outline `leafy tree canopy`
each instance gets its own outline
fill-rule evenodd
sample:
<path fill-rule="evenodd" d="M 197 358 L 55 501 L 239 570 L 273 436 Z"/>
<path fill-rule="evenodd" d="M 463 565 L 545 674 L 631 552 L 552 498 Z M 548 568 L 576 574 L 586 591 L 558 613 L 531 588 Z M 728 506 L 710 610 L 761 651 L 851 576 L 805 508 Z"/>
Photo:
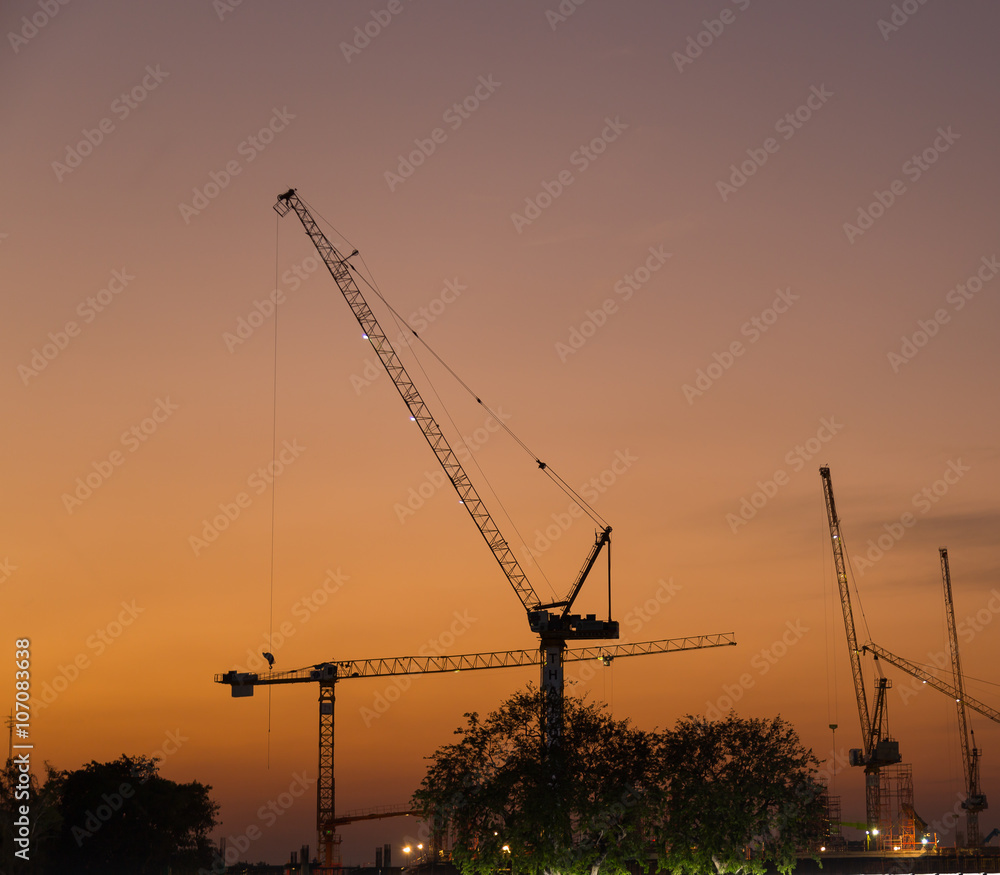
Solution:
<path fill-rule="evenodd" d="M 531 689 L 514 696 L 481 722 L 477 714 L 467 714 L 467 726 L 456 731 L 462 740 L 440 748 L 413 802 L 435 829 L 449 828 L 454 836 L 452 859 L 466 875 L 496 875 L 497 870 L 512 870 L 515 875 L 536 875 L 553 870 L 568 875 L 597 872 L 600 867 L 610 872 L 624 871 L 627 861 L 645 856 L 643 823 L 660 817 L 662 775 L 655 736 L 607 716 L 600 707 L 572 698 L 565 699 L 565 724 L 560 757 L 541 757 L 541 694 Z"/>
<path fill-rule="evenodd" d="M 669 815 L 662 837 L 667 849 L 664 862 L 675 873 L 697 873 L 706 871 L 764 873 L 769 862 L 786 874 L 794 868 L 797 850 L 807 848 L 825 833 L 825 788 L 814 779 L 818 760 L 802 746 L 794 729 L 779 717 L 771 719 L 740 718 L 732 713 L 717 722 L 689 716 L 680 720 L 672 731 L 665 734 L 663 753 L 669 769 Z"/>
<path fill-rule="evenodd" d="M 44 812 L 49 829 L 32 837 L 33 856 L 44 865 L 36 871 L 82 875 L 142 875 L 164 872 L 168 866 L 174 873 L 196 873 L 199 867 L 212 866 L 213 848 L 207 836 L 215 825 L 218 805 L 209 798 L 210 787 L 196 782 L 181 784 L 159 777 L 156 760 L 146 757 L 121 757 L 105 764 L 94 761 L 76 771 L 49 771 L 45 784 L 34 795 L 45 807 L 32 805 L 32 818 Z M 4 808 L 9 800 L 4 797 L 0 802 Z"/>
<path fill-rule="evenodd" d="M 460 740 L 437 749 L 413 803 L 435 832 L 449 831 L 453 840 L 452 858 L 465 875 L 494 875 L 505 870 L 513 875 L 589 875 L 625 873 L 631 861 L 653 861 L 679 875 L 704 871 L 761 873 L 770 861 L 786 872 L 794 865 L 796 849 L 822 833 L 822 788 L 813 778 L 817 761 L 783 720 L 742 719 L 732 714 L 717 723 L 688 716 L 671 731 L 649 733 L 610 717 L 602 706 L 566 697 L 564 734 L 557 754 L 542 754 L 541 739 L 542 695 L 529 687 L 482 720 L 475 713 L 466 715 L 468 725 L 455 731 Z"/>

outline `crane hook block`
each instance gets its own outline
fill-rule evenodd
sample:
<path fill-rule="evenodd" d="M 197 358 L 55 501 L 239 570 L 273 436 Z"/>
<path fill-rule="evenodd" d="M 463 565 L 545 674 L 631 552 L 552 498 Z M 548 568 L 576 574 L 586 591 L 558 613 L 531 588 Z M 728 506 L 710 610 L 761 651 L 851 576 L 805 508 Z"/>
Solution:
<path fill-rule="evenodd" d="M 545 470 L 547 467 L 546 463 L 536 459 L 537 464 L 540 469 Z"/>

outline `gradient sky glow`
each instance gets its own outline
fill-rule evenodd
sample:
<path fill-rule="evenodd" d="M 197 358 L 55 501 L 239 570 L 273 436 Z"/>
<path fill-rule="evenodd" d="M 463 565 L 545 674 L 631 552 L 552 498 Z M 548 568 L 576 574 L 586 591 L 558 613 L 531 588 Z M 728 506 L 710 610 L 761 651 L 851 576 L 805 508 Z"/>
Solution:
<path fill-rule="evenodd" d="M 326 660 L 534 648 L 520 605 L 437 466 L 332 281 L 294 215 L 278 221 L 271 204 L 290 186 L 354 245 L 388 301 L 535 453 L 575 487 L 606 477 L 593 505 L 614 529 L 614 612 L 628 641 L 734 631 L 738 647 L 624 660 L 570 686 L 648 729 L 736 701 L 740 714 L 786 717 L 822 759 L 856 746 L 861 743 L 818 467 L 829 464 L 860 600 L 854 604 L 859 636 L 921 664 L 948 650 L 937 548 L 948 546 L 969 693 L 997 708 L 1000 618 L 999 256 L 998 6 L 985 0 L 785 2 L 314 2 L 86 2 L 4 4 L 2 176 L 4 491 L 0 548 L 3 646 L 31 637 L 35 694 L 62 689 L 33 719 L 34 759 L 73 769 L 91 761 L 167 750 L 162 775 L 212 784 L 228 837 L 263 828 L 245 857 L 278 861 L 315 837 L 312 789 L 270 826 L 257 811 L 316 769 L 316 689 L 290 686 L 237 701 L 211 678 L 271 648 L 282 671 Z M 357 680 L 337 688 L 337 806 L 342 811 L 406 801 L 466 711 L 486 712 L 537 675 L 527 669 L 414 679 L 385 713 L 369 716 L 393 680 Z M 411 375 L 430 403 L 440 397 L 493 487 L 471 471 L 512 544 L 515 528 L 541 557 L 525 567 L 542 597 L 567 590 L 593 539 L 589 522 L 558 526 L 570 502 L 508 438 L 484 432 L 485 415 L 426 354 Z M 963 790 L 955 704 L 889 668 L 889 726 L 914 774 L 916 811 L 940 826 Z M 980 819 L 984 834 L 1000 821 L 1000 727 L 973 715 L 985 793 L 997 801 Z M 373 862 L 375 845 L 416 835 L 407 819 L 344 828 L 344 862 Z M 864 819 L 863 774 L 844 767 L 834 779 L 847 821 Z M 247 505 L 215 541 L 199 548 L 191 539 L 242 492 Z M 254 474 L 272 460 L 272 437 L 286 462 L 272 485 Z M 601 577 L 584 590 L 579 608 L 603 611 Z"/>

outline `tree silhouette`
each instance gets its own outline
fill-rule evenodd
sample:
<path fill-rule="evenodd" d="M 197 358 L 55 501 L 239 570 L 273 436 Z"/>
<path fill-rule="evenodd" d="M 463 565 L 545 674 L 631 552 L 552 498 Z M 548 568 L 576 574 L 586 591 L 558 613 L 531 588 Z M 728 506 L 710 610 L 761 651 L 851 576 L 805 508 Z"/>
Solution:
<path fill-rule="evenodd" d="M 31 806 L 31 818 L 36 827 L 32 839 L 32 856 L 35 868 L 27 871 L 89 875 L 150 875 L 170 869 L 173 873 L 196 873 L 199 867 L 211 867 L 214 851 L 207 835 L 215 825 L 218 806 L 209 798 L 209 787 L 196 782 L 181 784 L 159 777 L 155 759 L 123 756 L 109 763 L 92 762 L 82 768 L 70 771 L 51 770 Z M 3 779 L 3 807 L 8 807 L 7 778 Z"/>
<path fill-rule="evenodd" d="M 617 875 L 653 861 L 677 875 L 707 871 L 763 873 L 770 862 L 785 873 L 795 864 L 796 852 L 824 833 L 822 787 L 815 780 L 816 757 L 801 745 L 792 727 L 781 720 L 742 719 L 732 714 L 718 722 L 687 716 L 672 731 L 652 732 L 636 729 L 626 720 L 614 720 L 599 706 L 569 697 L 565 701 L 565 729 L 558 755 L 542 753 L 540 721 L 543 700 L 532 688 L 514 696 L 482 721 L 477 714 L 466 714 L 467 725 L 456 731 L 461 740 L 438 748 L 413 802 L 434 833 L 449 831 L 453 837 L 452 858 L 464 875 L 553 875 Z"/>

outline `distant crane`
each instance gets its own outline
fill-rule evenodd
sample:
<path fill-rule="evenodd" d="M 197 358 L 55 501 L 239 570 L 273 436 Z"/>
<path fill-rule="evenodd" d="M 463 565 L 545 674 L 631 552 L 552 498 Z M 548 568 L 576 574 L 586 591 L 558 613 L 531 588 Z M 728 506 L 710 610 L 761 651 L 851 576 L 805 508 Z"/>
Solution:
<path fill-rule="evenodd" d="M 410 412 L 511 585 L 526 611 L 530 628 L 540 636 L 542 653 L 541 684 L 546 704 L 543 725 L 543 749 L 558 745 L 562 724 L 562 703 L 564 683 L 562 656 L 568 639 L 618 639 L 619 623 L 610 619 L 610 546 L 609 551 L 609 620 L 600 620 L 593 614 L 583 616 L 569 613 L 602 548 L 610 544 L 611 527 L 606 525 L 598 532 L 594 545 L 565 598 L 559 601 L 545 603 L 538 597 L 517 560 L 410 377 L 352 276 L 349 260 L 357 251 L 345 257 L 330 242 L 293 188 L 279 196 L 274 208 L 280 217 L 294 211 L 327 267 Z M 548 465 L 536 459 L 539 468 L 545 471 Z M 580 498 L 580 508 L 587 506 Z"/>
<path fill-rule="evenodd" d="M 864 766 L 866 790 L 866 818 L 870 829 L 882 826 L 880 769 L 884 766 L 900 763 L 901 758 L 897 742 L 887 736 L 886 721 L 886 692 L 890 685 L 889 679 L 879 676 L 875 693 L 874 713 L 870 714 L 865 689 L 861 661 L 850 598 L 845 558 L 839 520 L 835 505 L 830 469 L 822 466 L 820 472 L 822 479 L 840 596 L 844 619 L 855 691 L 862 732 L 863 748 L 849 750 L 849 760 L 852 766 Z"/>
<path fill-rule="evenodd" d="M 961 806 L 966 810 L 968 847 L 975 848 L 981 846 L 978 814 L 988 807 L 986 796 L 981 792 L 979 780 L 979 757 L 981 752 L 975 746 L 975 740 L 967 722 L 964 678 L 961 669 L 948 554 L 947 548 L 943 547 L 939 549 L 947 617 L 954 683 L 958 693 L 956 699 L 967 794 Z"/>
<path fill-rule="evenodd" d="M 283 672 L 270 672 L 265 675 L 234 670 L 214 676 L 215 683 L 230 685 L 232 697 L 252 697 L 255 686 L 308 683 L 319 683 L 319 772 L 317 784 L 317 824 L 320 871 L 329 873 L 341 867 L 337 826 L 355 820 L 409 813 L 405 808 L 355 816 L 338 818 L 335 813 L 334 753 L 334 720 L 335 686 L 340 680 L 503 668 L 511 668 L 540 664 L 539 651 L 520 650 L 448 656 L 405 657 L 324 662 L 305 669 Z M 589 647 L 565 651 L 562 655 L 564 661 L 598 660 L 607 666 L 615 659 L 630 656 L 683 651 L 736 644 L 733 633 L 718 634 L 617 645 L 610 647 Z"/>

